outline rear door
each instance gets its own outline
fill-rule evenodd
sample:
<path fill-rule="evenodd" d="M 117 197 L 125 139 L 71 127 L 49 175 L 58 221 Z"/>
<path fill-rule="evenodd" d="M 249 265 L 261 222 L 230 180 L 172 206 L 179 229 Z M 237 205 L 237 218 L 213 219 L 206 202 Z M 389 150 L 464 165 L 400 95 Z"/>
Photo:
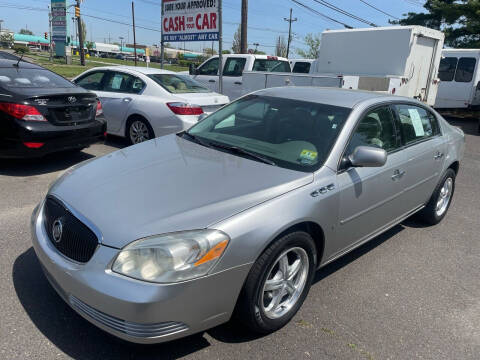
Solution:
<path fill-rule="evenodd" d="M 117 71 L 111 71 L 106 75 L 108 76 L 105 81 L 101 92 L 103 109 L 104 115 L 107 120 L 107 132 L 122 135 L 121 130 L 128 112 L 131 103 L 139 97 L 145 86 L 145 83 L 140 79 L 130 74 Z"/>
<path fill-rule="evenodd" d="M 408 158 L 408 164 L 404 178 L 405 186 L 405 194 L 404 198 L 405 204 L 410 209 L 414 209 L 426 203 L 430 197 L 439 180 L 445 159 L 446 149 L 446 144 L 440 130 L 439 124 L 434 114 L 427 109 L 420 106 L 408 104 L 401 104 L 393 106 L 396 112 L 398 126 L 400 130 L 404 151 Z"/>
<path fill-rule="evenodd" d="M 476 71 L 478 58 L 474 57 L 462 57 L 448 56 L 441 60 L 439 73 L 440 83 L 435 106 L 443 108 L 465 108 L 472 104 L 476 89 Z"/>
<path fill-rule="evenodd" d="M 416 66 L 413 71 L 413 77 L 409 81 L 410 86 L 412 87 L 408 96 L 416 98 L 423 101 L 427 101 L 428 92 L 432 78 L 432 62 L 437 46 L 438 40 L 432 38 L 416 36 L 416 45 L 411 55 L 413 58 L 412 63 Z"/>
<path fill-rule="evenodd" d="M 347 165 L 338 173 L 339 201 L 339 221 L 337 226 L 338 240 L 337 253 L 347 249 L 357 242 L 361 242 L 393 222 L 408 211 L 408 207 L 404 204 L 402 195 L 405 188 L 405 181 L 404 176 L 407 165 L 407 158 L 405 152 L 401 148 L 392 110 L 388 104 L 367 111 L 360 121 L 349 142 L 344 155 L 349 156 L 357 146 L 368 146 L 381 148 L 387 151 L 387 163 L 381 167 L 351 167 Z"/>

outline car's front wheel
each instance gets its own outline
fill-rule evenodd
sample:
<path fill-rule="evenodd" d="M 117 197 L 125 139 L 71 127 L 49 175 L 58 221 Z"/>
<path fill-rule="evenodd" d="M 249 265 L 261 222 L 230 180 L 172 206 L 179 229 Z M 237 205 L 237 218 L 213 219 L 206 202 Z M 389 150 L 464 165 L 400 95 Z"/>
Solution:
<path fill-rule="evenodd" d="M 127 133 L 127 138 L 130 144 L 136 144 L 152 139 L 154 136 L 153 130 L 150 125 L 145 119 L 141 118 L 134 118 L 129 121 L 126 133 Z"/>
<path fill-rule="evenodd" d="M 282 327 L 289 322 L 301 306 L 308 294 L 316 266 L 316 260 L 315 256 L 316 250 L 314 241 L 308 233 L 298 231 L 287 234 L 270 245 L 262 254 L 253 265 L 242 290 L 236 309 L 237 319 L 254 331 L 260 333 L 266 333 L 274 331 Z"/>

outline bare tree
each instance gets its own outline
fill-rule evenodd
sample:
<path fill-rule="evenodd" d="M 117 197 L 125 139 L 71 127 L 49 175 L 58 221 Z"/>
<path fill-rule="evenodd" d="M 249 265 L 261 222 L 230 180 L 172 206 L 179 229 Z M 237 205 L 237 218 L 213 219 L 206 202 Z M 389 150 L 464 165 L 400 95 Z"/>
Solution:
<path fill-rule="evenodd" d="M 276 41 L 275 54 L 276 56 L 285 57 L 286 57 L 287 51 L 287 45 L 286 40 L 284 36 L 278 36 Z"/>
<path fill-rule="evenodd" d="M 241 27 L 239 24 L 237 31 L 235 32 L 232 46 L 232 50 L 234 54 L 238 54 L 241 53 L 241 40 L 240 42 L 241 34 Z"/>
<path fill-rule="evenodd" d="M 319 54 L 321 39 L 320 34 L 314 35 L 316 34 L 307 34 L 304 39 L 304 41 L 307 45 L 307 50 L 299 49 L 297 49 L 297 53 L 303 58 L 315 59 L 318 58 Z"/>

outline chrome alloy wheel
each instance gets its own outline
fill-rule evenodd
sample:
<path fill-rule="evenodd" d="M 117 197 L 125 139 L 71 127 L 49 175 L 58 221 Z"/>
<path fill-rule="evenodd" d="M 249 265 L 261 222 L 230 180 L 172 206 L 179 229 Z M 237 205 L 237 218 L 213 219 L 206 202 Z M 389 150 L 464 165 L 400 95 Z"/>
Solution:
<path fill-rule="evenodd" d="M 149 131 L 147 125 L 143 122 L 139 120 L 135 121 L 131 124 L 129 134 L 130 132 L 130 139 L 133 144 L 137 144 L 150 139 Z"/>
<path fill-rule="evenodd" d="M 276 319 L 281 317 L 287 313 L 297 302 L 304 289 L 307 280 L 309 268 L 309 259 L 305 249 L 298 247 L 294 247 L 283 252 L 276 260 L 270 269 L 264 285 L 260 303 L 266 316 L 271 319 Z"/>
<path fill-rule="evenodd" d="M 442 216 L 445 212 L 447 209 L 451 199 L 453 187 L 453 179 L 449 177 L 445 180 L 445 181 L 441 189 L 438 197 L 435 211 L 437 216 Z"/>

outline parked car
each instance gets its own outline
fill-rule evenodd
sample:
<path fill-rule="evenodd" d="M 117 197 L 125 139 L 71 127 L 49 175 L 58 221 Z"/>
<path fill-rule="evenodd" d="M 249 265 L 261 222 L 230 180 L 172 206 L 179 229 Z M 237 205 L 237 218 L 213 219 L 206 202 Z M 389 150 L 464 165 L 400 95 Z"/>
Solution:
<path fill-rule="evenodd" d="M 122 54 L 118 54 L 113 58 L 121 60 L 126 60 L 126 56 Z"/>
<path fill-rule="evenodd" d="M 293 317 L 307 296 L 315 271 L 416 213 L 427 223 L 436 224 L 445 217 L 455 189 L 455 179 L 464 150 L 464 133 L 450 125 L 431 108 L 416 100 L 377 93 L 307 87 L 269 88 L 244 97 L 215 112 L 188 130 L 136 145 L 72 168 L 54 183 L 32 217 L 33 246 L 47 277 L 64 300 L 83 317 L 109 333 L 132 342 L 153 343 L 175 339 L 224 323 L 234 315 L 254 331 L 264 333 L 279 329 Z"/>
<path fill-rule="evenodd" d="M 26 62 L 0 59 L 0 157 L 39 157 L 48 153 L 66 150 L 80 150 L 104 138 L 106 124 L 102 114 L 101 104 L 96 95 L 77 86 L 60 76 L 42 67 Z"/>
<path fill-rule="evenodd" d="M 97 94 L 102 102 L 104 112 L 107 122 L 107 133 L 126 137 L 130 143 L 135 144 L 152 138 L 185 130 L 197 122 L 200 115 L 204 113 L 211 113 L 230 101 L 228 97 L 212 92 L 187 76 L 178 75 L 173 72 L 159 69 L 121 66 L 95 68 L 81 74 L 72 81 L 78 85 Z"/>
<path fill-rule="evenodd" d="M 232 101 L 245 94 L 246 94 L 242 78 L 243 73 L 248 71 L 273 73 L 282 72 L 291 72 L 290 64 L 286 58 L 266 55 L 248 54 L 222 54 L 223 70 L 223 94 L 227 95 Z M 189 74 L 196 80 L 213 91 L 219 91 L 219 56 L 217 55 L 208 59 L 196 68 L 192 63 L 189 69 Z"/>

